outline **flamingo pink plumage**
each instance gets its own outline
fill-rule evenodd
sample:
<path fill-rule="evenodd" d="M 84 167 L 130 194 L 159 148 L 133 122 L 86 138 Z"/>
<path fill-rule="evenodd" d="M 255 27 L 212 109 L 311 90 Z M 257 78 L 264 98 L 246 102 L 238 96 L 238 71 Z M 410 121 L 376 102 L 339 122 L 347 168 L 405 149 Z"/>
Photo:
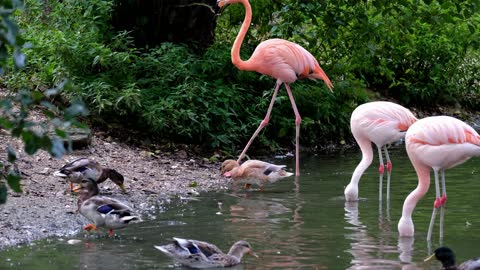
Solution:
<path fill-rule="evenodd" d="M 357 166 L 353 174 L 350 182 L 345 189 L 344 193 L 347 201 L 358 201 L 358 184 L 362 175 L 372 162 L 373 158 L 372 142 L 377 146 L 380 164 L 379 169 L 380 177 L 379 198 L 382 199 L 382 184 L 384 169 L 384 164 L 382 156 L 382 146 L 387 160 L 387 200 L 389 200 L 390 177 L 392 166 L 386 145 L 397 141 L 405 137 L 405 132 L 417 119 L 409 110 L 402 106 L 395 103 L 384 101 L 376 101 L 363 104 L 357 107 L 352 113 L 350 123 L 351 130 L 354 137 L 362 152 L 362 160 Z"/>
<path fill-rule="evenodd" d="M 445 170 L 461 164 L 473 156 L 480 156 L 480 135 L 470 126 L 458 119 L 447 116 L 434 116 L 419 120 L 410 127 L 406 134 L 406 147 L 408 155 L 416 171 L 418 178 L 418 186 L 406 198 L 403 206 L 402 215 L 398 224 L 398 229 L 400 236 L 414 236 L 414 225 L 412 219 L 412 213 L 417 203 L 428 191 L 430 184 L 430 168 L 434 170 L 436 195 L 434 206 L 427 236 L 427 240 L 430 241 L 433 226 L 438 208 L 441 208 L 440 221 L 440 237 L 443 238 L 443 219 L 446 200 Z M 442 196 L 440 196 L 440 188 L 438 176 L 439 171 L 441 173 L 442 183 Z"/>
<path fill-rule="evenodd" d="M 279 88 L 282 83 L 285 84 L 286 89 L 293 108 L 296 119 L 295 121 L 296 129 L 296 175 L 299 175 L 299 136 L 301 119 L 291 91 L 289 84 L 300 78 L 321 79 L 325 82 L 328 88 L 332 91 L 333 85 L 314 57 L 309 52 L 299 45 L 282 39 L 271 39 L 264 41 L 258 45 L 249 59 L 244 62 L 240 57 L 240 51 L 241 45 L 248 30 L 252 16 L 252 12 L 250 4 L 247 0 L 218 0 L 217 3 L 220 8 L 227 4 L 240 3 L 245 7 L 245 17 L 240 30 L 235 40 L 231 52 L 232 62 L 239 70 L 255 71 L 265 75 L 271 76 L 277 80 L 274 91 L 266 116 L 252 136 L 237 160 L 240 163 L 251 144 L 260 131 L 268 124 L 272 108 Z"/>

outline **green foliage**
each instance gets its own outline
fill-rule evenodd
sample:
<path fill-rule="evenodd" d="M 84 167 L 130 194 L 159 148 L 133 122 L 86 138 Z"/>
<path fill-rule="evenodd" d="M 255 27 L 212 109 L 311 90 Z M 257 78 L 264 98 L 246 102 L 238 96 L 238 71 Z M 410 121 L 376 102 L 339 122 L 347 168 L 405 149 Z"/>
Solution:
<path fill-rule="evenodd" d="M 24 42 L 19 33 L 19 29 L 16 23 L 11 18 L 16 9 L 22 7 L 22 1 L 18 0 L 2 0 L 0 3 L 0 76 L 2 76 L 4 72 L 3 68 L 10 57 L 9 54 L 9 49 L 13 51 L 13 65 L 17 67 L 23 67 L 25 64 L 25 57 L 20 50 Z"/>
<path fill-rule="evenodd" d="M 14 137 L 21 138 L 25 146 L 25 153 L 32 155 L 41 148 L 45 150 L 55 157 L 61 157 L 66 151 L 63 140 L 69 139 L 64 129 L 74 125 L 80 126 L 74 118 L 78 115 L 85 114 L 86 110 L 82 103 L 74 102 L 65 111 L 61 111 L 49 101 L 64 87 L 62 82 L 57 88 L 49 89 L 43 92 L 39 91 L 21 90 L 15 94 L 3 93 L 0 103 L 0 129 Z M 4 68 L 11 53 L 13 60 L 11 67 L 16 69 L 25 67 L 25 56 L 21 50 L 24 43 L 17 25 L 11 18 L 16 9 L 22 7 L 22 2 L 13 0 L 0 1 L 0 76 L 3 75 Z M 20 174 L 15 164 L 16 158 L 16 150 L 11 146 L 7 145 L 8 161 L 0 161 L 0 204 L 6 203 L 8 191 L 5 181 L 12 190 L 21 193 Z M 30 118 L 33 107 L 42 108 L 45 115 L 49 117 L 49 121 L 43 122 L 36 122 Z M 62 113 L 62 121 L 58 116 Z M 48 133 L 54 131 L 54 136 Z"/>
<path fill-rule="evenodd" d="M 216 43 L 201 55 L 195 54 L 192 49 L 178 44 L 165 43 L 155 48 L 134 48 L 128 32 L 112 32 L 109 21 L 115 1 L 99 0 L 69 0 L 48 2 L 27 0 L 25 12 L 19 15 L 20 24 L 25 31 L 25 39 L 32 45 L 25 52 L 29 59 L 29 65 L 23 70 L 7 69 L 6 84 L 11 88 L 27 87 L 42 90 L 68 78 L 71 86 L 62 93 L 68 99 L 79 94 L 92 109 L 94 118 L 127 123 L 168 140 L 201 144 L 207 147 L 233 150 L 241 148 L 264 117 L 273 90 L 274 80 L 256 73 L 240 71 L 231 64 L 230 50 L 244 16 L 243 6 L 230 5 L 217 20 Z M 242 47 L 242 58 L 247 59 L 259 43 L 268 38 L 283 38 L 298 43 L 314 55 L 335 85 L 334 92 L 330 94 L 322 82 L 299 81 L 291 85 L 303 120 L 301 136 L 303 146 L 317 147 L 328 141 L 337 142 L 350 135 L 348 124 L 351 111 L 358 105 L 368 100 L 365 88 L 393 97 L 405 105 L 429 106 L 458 103 L 462 106 L 474 109 L 479 105 L 478 75 L 480 67 L 478 50 L 480 17 L 477 5 L 470 1 L 449 2 L 445 1 L 305 1 L 293 0 L 283 1 L 252 0 L 253 21 Z M 255 143 L 258 149 L 275 149 L 292 143 L 295 134 L 293 113 L 289 100 L 282 88 L 276 102 L 269 126 Z"/>
<path fill-rule="evenodd" d="M 369 88 L 398 99 L 402 104 L 421 106 L 434 106 L 438 104 L 458 104 L 473 109 L 477 106 L 463 99 L 465 92 L 478 99 L 480 92 L 472 83 L 478 70 L 478 47 L 480 39 L 479 27 L 480 22 L 479 5 L 474 1 L 458 1 L 454 3 L 450 1 L 355 1 L 340 1 L 307 3 L 300 1 L 288 1 L 278 15 L 279 26 L 272 28 L 278 34 L 300 43 L 307 43 L 309 48 L 319 49 L 320 59 L 328 59 L 332 63 L 331 70 L 334 74 L 350 74 L 362 80 Z M 451 81 L 460 76 L 461 80 Z M 298 24 L 301 27 L 291 27 Z M 472 61 L 471 56 L 477 58 Z"/>
<path fill-rule="evenodd" d="M 68 108 L 61 110 L 47 100 L 58 94 L 59 89 L 50 89 L 42 93 L 38 91 L 20 91 L 16 94 L 12 96 L 9 95 L 3 98 L 0 104 L 0 127 L 14 137 L 20 138 L 24 144 L 24 151 L 31 156 L 41 149 L 49 152 L 51 156 L 59 158 L 67 151 L 63 141 L 70 141 L 65 130 L 73 126 L 83 127 L 76 121 L 75 117 L 79 115 L 86 115 L 87 111 L 82 103 L 78 101 L 72 103 Z M 1 162 L 3 171 L 0 174 L 7 182 L 10 188 L 16 192 L 21 192 L 20 182 L 21 176 L 15 168 L 16 152 L 12 146 L 7 145 L 8 158 L 8 162 Z M 31 113 L 35 107 L 39 108 L 43 108 L 43 114 L 49 117 L 47 121 L 38 121 L 32 120 Z M 6 195 L 3 181 L 0 181 L 0 201 L 6 201 Z"/>

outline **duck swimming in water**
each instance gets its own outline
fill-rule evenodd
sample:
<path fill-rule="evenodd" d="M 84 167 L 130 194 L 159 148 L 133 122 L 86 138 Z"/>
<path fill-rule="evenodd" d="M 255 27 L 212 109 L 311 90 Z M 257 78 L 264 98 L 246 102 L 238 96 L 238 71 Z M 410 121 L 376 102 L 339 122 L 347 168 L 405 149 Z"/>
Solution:
<path fill-rule="evenodd" d="M 244 183 L 247 189 L 252 185 L 250 184 L 255 184 L 259 186 L 261 191 L 263 191 L 266 184 L 277 182 L 279 180 L 286 177 L 292 176 L 294 174 L 284 170 L 285 165 L 277 165 L 262 161 L 258 160 L 248 160 L 240 165 L 237 161 L 230 159 L 223 161 L 221 168 L 221 172 L 223 176 L 227 177 L 231 177 L 235 183 Z"/>
<path fill-rule="evenodd" d="M 442 270 L 480 270 L 480 258 L 471 259 L 464 262 L 458 266 L 456 266 L 455 254 L 450 248 L 446 247 L 440 247 L 435 250 L 433 254 L 424 260 L 425 262 L 435 258 L 442 263 Z"/>
<path fill-rule="evenodd" d="M 173 243 L 161 246 L 153 246 L 180 264 L 193 268 L 209 268 L 228 267 L 236 265 L 240 263 L 242 258 L 245 254 L 249 254 L 255 257 L 259 257 L 253 252 L 251 245 L 247 242 L 243 240 L 234 243 L 227 254 L 223 253 L 216 245 L 205 242 L 196 240 L 177 238 L 173 238 Z"/>

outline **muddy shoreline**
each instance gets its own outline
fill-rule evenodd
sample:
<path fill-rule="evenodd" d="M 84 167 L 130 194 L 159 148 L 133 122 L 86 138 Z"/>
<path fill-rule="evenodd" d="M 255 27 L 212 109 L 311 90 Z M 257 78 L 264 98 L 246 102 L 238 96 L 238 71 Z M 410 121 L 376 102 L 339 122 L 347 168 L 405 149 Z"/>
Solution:
<path fill-rule="evenodd" d="M 51 174 L 67 162 L 80 157 L 88 157 L 95 160 L 101 164 L 115 169 L 124 175 L 127 194 L 123 194 L 121 190 L 111 181 L 106 181 L 100 185 L 101 193 L 124 201 L 131 205 L 146 220 L 160 207 L 164 206 L 173 196 L 180 196 L 184 197 L 195 196 L 201 192 L 212 191 L 225 191 L 229 186 L 229 180 L 220 176 L 218 162 L 212 162 L 205 158 L 190 157 L 187 151 L 179 150 L 172 154 L 153 153 L 141 148 L 121 143 L 108 136 L 94 135 L 90 146 L 81 150 L 76 150 L 60 159 L 53 158 L 43 150 L 30 157 L 22 151 L 22 141 L 3 134 L 0 137 L 4 145 L 9 143 L 15 146 L 18 151 L 17 165 L 23 176 L 21 183 L 24 193 L 16 194 L 10 190 L 6 204 L 0 205 L 0 250 L 13 246 L 52 236 L 71 236 L 81 233 L 83 227 L 89 221 L 76 212 L 78 195 L 70 192 L 68 182 Z M 0 153 L 2 159 L 6 159 L 6 152 Z"/>

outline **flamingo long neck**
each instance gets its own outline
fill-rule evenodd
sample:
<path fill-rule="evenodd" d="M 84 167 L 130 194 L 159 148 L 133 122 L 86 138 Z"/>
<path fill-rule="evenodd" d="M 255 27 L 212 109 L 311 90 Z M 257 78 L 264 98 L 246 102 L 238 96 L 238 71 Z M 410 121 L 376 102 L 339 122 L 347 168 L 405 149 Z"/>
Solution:
<path fill-rule="evenodd" d="M 231 52 L 232 63 L 240 70 L 250 70 L 248 61 L 243 61 L 240 57 L 240 49 L 242 44 L 250 25 L 252 17 L 252 11 L 250 3 L 246 0 L 241 0 L 238 2 L 242 3 L 245 9 L 245 17 L 238 34 L 234 42 Z"/>
<path fill-rule="evenodd" d="M 419 200 L 424 197 L 424 196 L 428 191 L 430 184 L 430 167 L 425 165 L 419 164 L 412 160 L 413 165 L 416 171 L 418 178 L 418 184 L 416 188 L 408 195 L 404 202 L 402 213 L 402 218 L 406 218 L 411 220 L 412 214 Z"/>
<path fill-rule="evenodd" d="M 367 168 L 369 167 L 373 160 L 373 151 L 371 143 L 369 140 L 358 140 L 357 143 L 358 143 L 362 153 L 362 158 L 360 162 L 357 166 L 352 176 L 351 181 L 350 183 L 356 185 L 357 187 L 361 177 Z"/>

